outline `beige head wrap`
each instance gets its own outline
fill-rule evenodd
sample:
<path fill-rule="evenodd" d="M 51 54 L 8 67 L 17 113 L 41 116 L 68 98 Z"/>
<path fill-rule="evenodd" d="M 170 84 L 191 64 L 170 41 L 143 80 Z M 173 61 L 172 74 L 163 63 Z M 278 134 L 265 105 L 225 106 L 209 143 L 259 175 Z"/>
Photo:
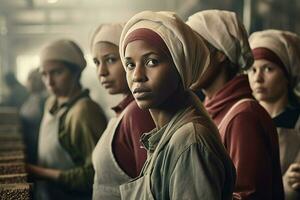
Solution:
<path fill-rule="evenodd" d="M 124 62 L 124 57 L 125 49 L 124 42 L 128 35 L 133 31 L 140 28 L 144 28 L 149 29 L 153 31 L 159 35 L 163 40 L 168 48 L 171 55 L 176 68 L 180 75 L 184 88 L 185 89 L 192 89 L 196 88 L 204 69 L 208 66 L 209 62 L 209 52 L 202 39 L 189 27 L 174 13 L 170 12 L 160 12 L 144 11 L 137 14 L 128 21 L 124 28 L 121 36 L 120 49 L 120 55 L 124 66 L 126 66 Z"/>
<path fill-rule="evenodd" d="M 261 48 L 266 48 L 270 50 L 276 54 L 280 59 L 284 65 L 283 67 L 285 68 L 288 74 L 290 83 L 291 86 L 297 96 L 300 97 L 300 37 L 293 33 L 287 31 L 273 30 L 264 30 L 266 31 L 261 31 L 253 33 L 249 38 L 249 42 L 252 49 Z"/>
<path fill-rule="evenodd" d="M 201 11 L 189 17 L 186 23 L 199 34 L 205 39 L 213 46 L 217 49 L 225 54 L 229 59 L 233 63 L 239 66 L 240 68 L 245 69 L 249 68 L 253 63 L 253 58 L 251 50 L 249 46 L 247 33 L 242 23 L 239 21 L 237 16 L 234 12 L 218 10 L 207 10 L 205 11 Z"/>
<path fill-rule="evenodd" d="M 101 42 L 108 42 L 113 44 L 117 46 L 119 46 L 120 39 L 123 28 L 125 24 L 126 23 L 113 23 L 109 24 L 103 24 L 98 27 L 94 32 L 92 35 L 90 45 L 91 52 L 96 43 Z"/>
<path fill-rule="evenodd" d="M 64 61 L 73 64 L 78 67 L 81 71 L 85 68 L 86 64 L 86 60 L 85 59 L 82 51 L 78 45 L 73 41 L 66 39 L 62 39 L 53 42 L 44 47 L 42 51 L 41 50 L 40 59 L 41 63 L 48 61 L 54 60 L 59 61 Z"/>

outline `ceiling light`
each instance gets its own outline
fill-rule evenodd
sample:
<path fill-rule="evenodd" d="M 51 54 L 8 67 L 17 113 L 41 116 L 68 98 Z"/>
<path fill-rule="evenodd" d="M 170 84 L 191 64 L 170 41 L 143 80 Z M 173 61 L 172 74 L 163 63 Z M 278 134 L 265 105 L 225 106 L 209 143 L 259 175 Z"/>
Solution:
<path fill-rule="evenodd" d="M 46 1 L 50 4 L 53 4 L 58 2 L 58 0 L 48 0 Z"/>

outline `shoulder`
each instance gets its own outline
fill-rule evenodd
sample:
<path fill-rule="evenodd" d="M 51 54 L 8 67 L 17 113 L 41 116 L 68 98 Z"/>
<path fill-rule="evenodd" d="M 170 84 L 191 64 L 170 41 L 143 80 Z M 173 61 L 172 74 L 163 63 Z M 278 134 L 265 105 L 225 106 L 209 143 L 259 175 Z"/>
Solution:
<path fill-rule="evenodd" d="M 124 114 L 124 119 L 128 121 L 130 121 L 134 119 L 136 121 L 141 121 L 141 122 L 145 121 L 152 120 L 150 113 L 148 109 L 144 110 L 140 109 L 135 101 L 133 100 L 126 108 L 126 110 Z"/>
<path fill-rule="evenodd" d="M 215 144 L 221 144 L 217 129 L 213 128 L 208 128 L 211 126 L 207 126 L 204 124 L 196 122 L 190 122 L 185 124 L 175 131 L 174 135 L 173 136 L 170 141 L 170 147 L 176 149 L 178 150 L 176 151 L 182 152 L 194 145 L 198 146 L 198 148 L 200 148 L 205 151 L 212 148 L 210 147 Z"/>
<path fill-rule="evenodd" d="M 67 114 L 69 117 L 70 118 L 82 120 L 82 121 L 93 118 L 99 119 L 100 118 L 106 119 L 105 115 L 100 106 L 89 97 L 84 97 L 82 98 L 81 98 L 73 104 Z"/>
<path fill-rule="evenodd" d="M 100 106 L 89 97 L 85 97 L 81 98 L 77 101 L 74 104 L 71 108 L 72 111 L 78 113 L 84 113 L 88 111 L 91 112 L 96 112 L 100 110 Z"/>
<path fill-rule="evenodd" d="M 248 100 L 250 101 L 246 101 L 237 106 L 232 112 L 231 117 L 231 121 L 235 120 L 244 121 L 248 122 L 249 123 L 254 122 L 258 122 L 270 124 L 274 125 L 271 118 L 264 108 L 255 100 Z"/>
<path fill-rule="evenodd" d="M 125 115 L 139 115 L 150 114 L 148 109 L 143 110 L 140 108 L 138 106 L 135 100 L 134 100 L 130 102 L 126 108 L 126 112 Z"/>

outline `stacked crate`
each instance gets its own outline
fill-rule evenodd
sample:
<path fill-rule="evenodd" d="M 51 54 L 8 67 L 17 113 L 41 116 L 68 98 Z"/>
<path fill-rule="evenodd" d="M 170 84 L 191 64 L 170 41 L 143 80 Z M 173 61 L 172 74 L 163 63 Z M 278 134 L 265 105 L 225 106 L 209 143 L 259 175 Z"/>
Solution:
<path fill-rule="evenodd" d="M 20 123 L 17 110 L 13 108 L 4 107 L 0 107 L 0 194 L 1 200 L 16 200 L 20 199 L 25 200 L 31 200 L 31 189 L 32 185 L 28 181 L 28 176 L 26 172 L 25 165 L 25 147 L 23 141 L 22 135 L 20 131 Z"/>

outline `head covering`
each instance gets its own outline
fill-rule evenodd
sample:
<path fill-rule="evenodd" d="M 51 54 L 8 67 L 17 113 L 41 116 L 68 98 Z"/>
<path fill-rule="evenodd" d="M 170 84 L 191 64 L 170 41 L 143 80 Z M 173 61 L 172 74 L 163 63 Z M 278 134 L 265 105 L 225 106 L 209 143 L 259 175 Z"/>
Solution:
<path fill-rule="evenodd" d="M 125 26 L 121 35 L 120 49 L 120 55 L 124 66 L 126 67 L 124 57 L 126 45 L 125 42 L 130 33 L 138 29 L 148 29 L 158 34 L 164 42 L 172 56 L 173 62 L 181 78 L 183 86 L 185 90 L 196 88 L 204 69 L 209 65 L 209 54 L 208 50 L 200 36 L 194 33 L 194 31 L 189 27 L 173 12 L 160 12 L 144 11 L 137 14 L 130 19 Z"/>
<path fill-rule="evenodd" d="M 283 66 L 287 72 L 290 85 L 296 95 L 300 98 L 300 37 L 292 32 L 271 29 L 269 30 L 261 31 L 253 33 L 249 38 L 249 42 L 252 49 L 254 50 L 258 48 L 266 48 L 270 50 L 277 55 L 282 62 L 284 66 Z"/>
<path fill-rule="evenodd" d="M 66 39 L 62 39 L 53 42 L 49 44 L 43 48 L 40 55 L 40 59 L 41 63 L 48 61 L 54 60 L 57 61 L 62 61 L 70 63 L 77 67 L 82 71 L 85 67 L 86 65 L 86 61 L 84 57 L 83 53 L 80 47 L 73 41 Z"/>
<path fill-rule="evenodd" d="M 113 44 L 117 46 L 119 46 L 120 39 L 121 33 L 125 24 L 126 23 L 112 23 L 110 24 L 102 24 L 96 29 L 92 35 L 90 45 L 91 52 L 96 43 L 101 42 L 108 42 Z"/>
<path fill-rule="evenodd" d="M 239 21 L 237 16 L 234 12 L 218 10 L 207 10 L 198 12 L 188 18 L 187 24 L 199 34 L 213 46 L 217 49 L 225 54 L 229 59 L 233 63 L 239 66 L 240 68 L 245 69 L 249 68 L 253 63 L 253 58 L 251 50 L 249 46 L 247 33 L 242 23 Z"/>
<path fill-rule="evenodd" d="M 259 47 L 254 49 L 253 48 L 252 52 L 255 60 L 264 59 L 276 64 L 282 69 L 287 78 L 288 78 L 288 74 L 286 68 L 285 68 L 283 63 L 279 57 L 271 50 L 267 48 L 261 47 Z"/>
<path fill-rule="evenodd" d="M 172 57 L 168 48 L 162 38 L 155 32 L 149 29 L 144 28 L 140 28 L 133 31 L 129 34 L 124 42 L 124 46 L 126 50 L 126 48 L 128 43 L 138 40 L 143 40 L 154 46 L 162 51 L 165 55 L 166 56 L 172 59 Z"/>

